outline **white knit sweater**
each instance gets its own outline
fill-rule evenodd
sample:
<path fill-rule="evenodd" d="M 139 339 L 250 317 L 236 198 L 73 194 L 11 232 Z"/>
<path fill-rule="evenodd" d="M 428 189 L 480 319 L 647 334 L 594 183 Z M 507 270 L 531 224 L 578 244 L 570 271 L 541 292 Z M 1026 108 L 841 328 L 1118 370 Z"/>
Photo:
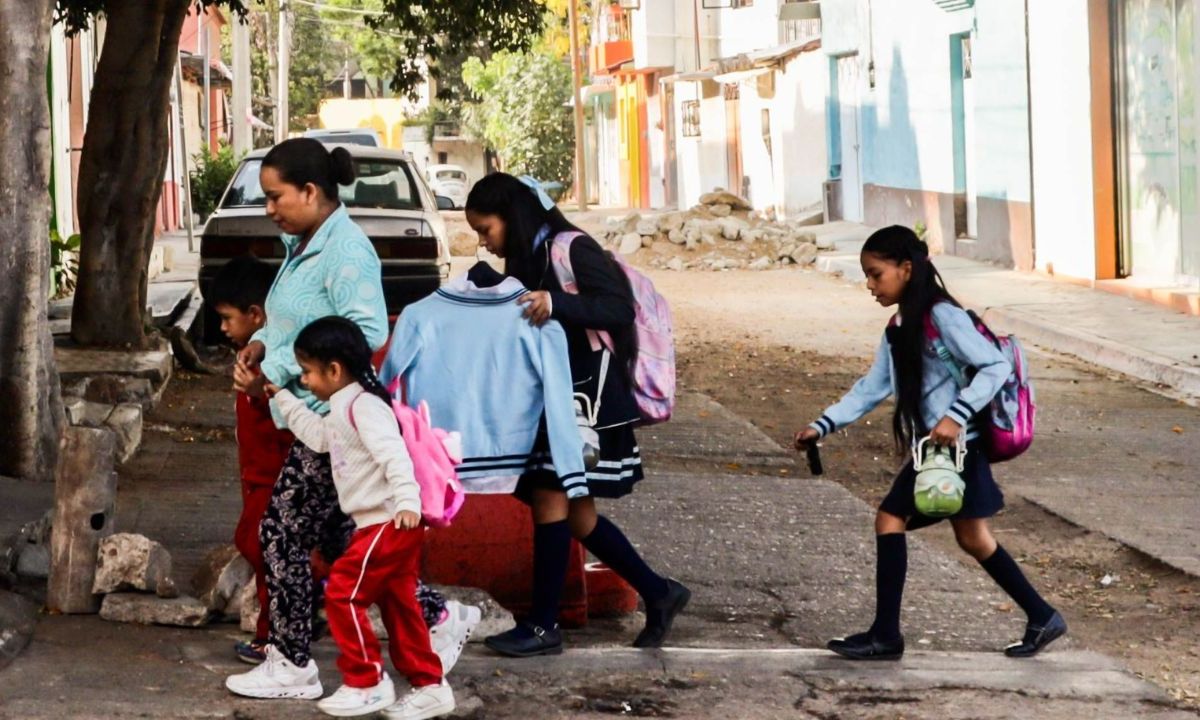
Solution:
<path fill-rule="evenodd" d="M 335 392 L 329 401 L 330 413 L 323 417 L 308 408 L 305 402 L 286 390 L 281 390 L 273 399 L 296 438 L 317 453 L 330 452 L 334 481 L 341 508 L 360 528 L 392 520 L 397 513 L 406 510 L 421 514 L 420 492 L 414 477 L 413 466 L 392 409 L 378 397 L 365 391 L 357 382 Z M 350 408 L 353 403 L 354 423 L 350 419 Z"/>

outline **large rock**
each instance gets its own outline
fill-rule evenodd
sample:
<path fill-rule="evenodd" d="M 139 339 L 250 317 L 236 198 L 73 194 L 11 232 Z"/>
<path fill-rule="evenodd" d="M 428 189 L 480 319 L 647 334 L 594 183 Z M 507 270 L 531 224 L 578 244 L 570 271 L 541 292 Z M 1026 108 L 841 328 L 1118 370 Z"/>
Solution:
<path fill-rule="evenodd" d="M 139 534 L 119 533 L 106 538 L 100 542 L 97 557 L 98 562 L 93 587 L 93 593 L 100 594 L 131 590 L 147 592 L 159 592 L 167 596 L 174 594 L 174 584 L 171 578 L 172 561 L 170 555 L 162 545 Z"/>
<path fill-rule="evenodd" d="M 703 194 L 698 201 L 702 204 L 710 207 L 723 204 L 730 206 L 732 210 L 739 210 L 748 211 L 753 209 L 748 201 L 735 194 L 722 190 L 718 190 L 714 192 Z"/>
<path fill-rule="evenodd" d="M 795 263 L 801 265 L 810 265 L 815 263 L 818 252 L 818 248 L 815 244 L 807 243 L 802 243 L 796 247 L 794 251 L 790 253 L 790 256 Z"/>
<path fill-rule="evenodd" d="M 70 424 L 90 428 L 107 428 L 113 432 L 116 445 L 116 458 L 118 463 L 124 463 L 135 453 L 141 442 L 143 426 L 142 405 L 128 403 L 115 406 L 86 400 L 79 398 L 69 398 L 64 403 L 66 414 Z"/>
<path fill-rule="evenodd" d="M 196 598 L 185 596 L 173 598 L 165 598 L 139 593 L 113 593 L 105 596 L 99 615 L 106 620 L 117 622 L 163 625 L 186 627 L 198 627 L 207 623 L 209 616 L 208 608 Z"/>
<path fill-rule="evenodd" d="M 11 566 L 0 567 L 0 576 L 5 571 L 11 569 L 19 576 L 28 578 L 45 579 L 49 576 L 51 536 L 53 515 L 53 510 L 46 512 L 41 518 L 24 524 L 6 543 L 11 550 L 11 554 L 7 559 Z"/>
<path fill-rule="evenodd" d="M 642 236 L 635 232 L 630 232 L 622 236 L 617 250 L 623 255 L 630 255 L 635 253 L 642 248 Z"/>
<path fill-rule="evenodd" d="M 727 240 L 732 241 L 736 241 L 740 239 L 742 232 L 749 229 L 749 224 L 745 221 L 738 218 L 726 217 L 716 221 L 721 230 L 721 235 Z"/>
<path fill-rule="evenodd" d="M 481 621 L 471 634 L 470 642 L 482 642 L 485 637 L 507 631 L 515 625 L 513 614 L 504 608 L 490 595 L 485 591 L 475 588 L 456 586 L 433 586 L 448 600 L 454 600 L 465 605 L 473 605 L 480 608 L 482 615 Z"/>
<path fill-rule="evenodd" d="M 107 374 L 103 374 L 88 378 L 82 395 L 88 401 L 110 405 L 137 404 L 148 411 L 154 399 L 154 391 L 150 380 L 143 377 L 137 377 Z"/>
<path fill-rule="evenodd" d="M 656 220 L 647 218 L 648 219 L 641 219 L 636 223 L 634 231 L 643 236 L 652 236 L 658 232 L 658 224 Z"/>
<path fill-rule="evenodd" d="M 683 231 L 679 229 L 673 229 L 667 232 L 667 237 L 669 242 L 676 245 L 683 245 L 686 241 L 686 237 Z"/>
<path fill-rule="evenodd" d="M 240 590 L 238 604 L 240 612 L 240 629 L 245 632 L 253 633 L 257 632 L 257 624 L 260 608 L 255 583 L 252 581 Z"/>
<path fill-rule="evenodd" d="M 202 602 L 213 613 L 237 614 L 230 606 L 237 603 L 238 593 L 249 583 L 252 587 L 254 574 L 251 566 L 233 544 L 216 547 L 206 555 L 191 580 L 191 588 L 194 596 Z"/>
<path fill-rule="evenodd" d="M 0 669 L 6 667 L 29 642 L 36 627 L 38 607 L 16 593 L 0 590 Z"/>
<path fill-rule="evenodd" d="M 678 257 L 672 257 L 667 263 L 666 268 L 675 271 L 682 271 L 684 268 L 684 264 L 682 258 Z"/>
<path fill-rule="evenodd" d="M 621 233 L 624 234 L 636 232 L 638 225 L 641 220 L 641 215 L 636 211 L 630 213 L 622 218 L 618 226 Z"/>
<path fill-rule="evenodd" d="M 768 256 L 761 256 L 749 265 L 747 269 L 758 271 L 770 269 L 774 263 Z"/>
<path fill-rule="evenodd" d="M 100 541 L 113 532 L 117 478 L 114 468 L 115 444 L 113 433 L 107 429 L 70 427 L 65 430 L 65 439 L 61 450 L 55 485 L 55 510 L 51 540 L 51 564 L 47 587 L 47 606 L 52 610 L 64 613 L 95 613 L 99 607 L 99 599 L 93 592 Z"/>
<path fill-rule="evenodd" d="M 731 213 L 733 209 L 729 204 L 719 203 L 710 206 L 710 211 L 712 215 L 719 218 L 724 217 L 728 217 Z"/>
<path fill-rule="evenodd" d="M 660 232 L 669 233 L 672 231 L 677 231 L 681 229 L 685 221 L 684 213 L 676 212 L 669 212 L 661 215 L 657 218 L 658 228 Z"/>

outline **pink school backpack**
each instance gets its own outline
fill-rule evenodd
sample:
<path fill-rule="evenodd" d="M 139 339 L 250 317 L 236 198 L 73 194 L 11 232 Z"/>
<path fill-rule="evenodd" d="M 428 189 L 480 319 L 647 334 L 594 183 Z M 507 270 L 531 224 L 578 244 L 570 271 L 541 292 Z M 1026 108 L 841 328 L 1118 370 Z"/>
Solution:
<path fill-rule="evenodd" d="M 393 396 L 392 407 L 413 466 L 415 480 L 419 486 L 423 519 L 428 526 L 438 528 L 448 526 L 459 511 L 465 499 L 465 492 L 455 469 L 461 462 L 461 440 L 457 434 L 432 426 L 429 409 L 426 401 L 421 401 L 416 409 L 409 407 L 398 393 L 401 388 L 398 378 L 391 385 L 388 392 Z M 354 418 L 352 401 L 349 416 L 351 425 L 357 429 Z"/>
<path fill-rule="evenodd" d="M 674 408 L 676 380 L 672 317 L 667 302 L 657 291 L 649 278 L 626 263 L 620 254 L 609 254 L 629 279 L 634 300 L 637 353 L 633 366 L 632 391 L 644 425 L 669 421 Z M 579 294 L 570 258 L 571 242 L 583 233 L 565 232 L 556 235 L 549 243 L 549 257 L 564 292 Z M 608 332 L 588 329 L 587 333 L 594 351 L 604 348 L 611 352 L 614 346 Z"/>
<path fill-rule="evenodd" d="M 1009 362 L 1013 370 L 989 405 L 989 423 L 986 437 L 987 457 L 992 464 L 1013 459 L 1026 451 L 1032 445 L 1035 429 L 1036 407 L 1034 389 L 1030 378 L 1023 348 L 1019 340 L 1013 335 L 997 336 L 973 311 L 967 311 L 979 333 L 995 345 Z M 941 341 L 941 335 L 928 315 L 925 320 L 925 333 L 943 363 L 951 373 L 959 387 L 965 387 L 969 382 L 966 372 Z"/>

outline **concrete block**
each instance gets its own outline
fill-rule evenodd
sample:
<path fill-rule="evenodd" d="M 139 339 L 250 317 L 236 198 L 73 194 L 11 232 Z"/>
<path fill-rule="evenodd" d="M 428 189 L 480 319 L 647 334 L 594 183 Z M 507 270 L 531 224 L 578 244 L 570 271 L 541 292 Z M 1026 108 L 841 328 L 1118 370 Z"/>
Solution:
<path fill-rule="evenodd" d="M 215 547 L 203 559 L 191 581 L 192 592 L 211 612 L 234 615 L 238 614 L 230 605 L 239 603 L 238 595 L 247 584 L 253 587 L 253 569 L 233 544 Z"/>
<path fill-rule="evenodd" d="M 115 622 L 177 626 L 182 627 L 198 627 L 207 623 L 209 616 L 208 608 L 196 598 L 185 596 L 173 598 L 162 598 L 152 595 L 137 593 L 113 593 L 105 596 L 99 613 L 103 619 Z"/>
<path fill-rule="evenodd" d="M 61 346 L 55 348 L 56 361 L 63 382 L 71 382 L 81 378 L 103 374 L 114 374 L 146 378 L 156 387 L 161 386 L 170 376 L 172 368 L 172 357 L 168 350 L 129 351 L 109 350 L 95 350 Z"/>
<path fill-rule="evenodd" d="M 135 454 L 141 443 L 143 428 L 143 413 L 141 405 L 129 404 L 123 404 L 115 407 L 105 422 L 105 426 L 112 430 L 116 439 L 117 463 L 125 463 Z"/>
<path fill-rule="evenodd" d="M 70 427 L 66 429 L 55 486 L 55 511 L 51 541 L 51 561 L 47 595 L 47 607 L 63 613 L 95 613 L 99 607 L 99 599 L 93 592 L 100 541 L 113 533 L 117 479 L 114 466 L 116 444 L 114 434 L 106 428 Z"/>
<path fill-rule="evenodd" d="M 172 565 L 170 554 L 162 545 L 139 534 L 119 533 L 106 538 L 99 543 L 93 592 L 99 594 L 112 593 L 131 590 L 147 592 L 161 592 L 165 595 L 173 595 L 174 583 L 170 580 Z"/>
<path fill-rule="evenodd" d="M 144 409 L 149 409 L 154 399 L 154 388 L 147 378 L 106 374 L 87 378 L 83 392 L 79 394 L 88 401 L 111 405 L 128 404 L 138 404 Z"/>

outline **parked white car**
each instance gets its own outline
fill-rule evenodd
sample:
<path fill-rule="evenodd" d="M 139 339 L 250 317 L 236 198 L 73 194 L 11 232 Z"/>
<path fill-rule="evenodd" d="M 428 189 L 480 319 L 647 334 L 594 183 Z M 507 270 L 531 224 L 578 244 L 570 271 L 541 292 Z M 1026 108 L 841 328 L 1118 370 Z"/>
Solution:
<path fill-rule="evenodd" d="M 435 164 L 427 167 L 426 178 L 431 189 L 436 195 L 448 197 L 453 201 L 453 207 L 457 209 L 465 206 L 466 201 L 470 186 L 467 173 L 461 166 L 449 164 Z"/>

